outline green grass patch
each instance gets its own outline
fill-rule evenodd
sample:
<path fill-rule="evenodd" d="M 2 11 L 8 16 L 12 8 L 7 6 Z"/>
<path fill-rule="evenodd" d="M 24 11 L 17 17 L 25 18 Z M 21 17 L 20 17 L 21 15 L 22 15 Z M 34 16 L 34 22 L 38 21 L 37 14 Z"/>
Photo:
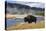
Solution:
<path fill-rule="evenodd" d="M 36 13 L 36 15 L 44 16 L 44 13 Z"/>

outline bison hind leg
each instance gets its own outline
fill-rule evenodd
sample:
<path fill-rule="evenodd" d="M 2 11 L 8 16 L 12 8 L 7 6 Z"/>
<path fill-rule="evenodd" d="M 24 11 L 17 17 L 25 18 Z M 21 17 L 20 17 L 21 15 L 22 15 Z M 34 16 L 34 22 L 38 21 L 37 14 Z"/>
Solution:
<path fill-rule="evenodd" d="M 36 25 L 36 20 L 35 23 Z"/>

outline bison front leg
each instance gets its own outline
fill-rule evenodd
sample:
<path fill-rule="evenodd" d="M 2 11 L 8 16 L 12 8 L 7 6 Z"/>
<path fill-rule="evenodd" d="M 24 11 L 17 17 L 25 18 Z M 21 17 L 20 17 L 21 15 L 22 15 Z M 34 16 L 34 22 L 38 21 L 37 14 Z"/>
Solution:
<path fill-rule="evenodd" d="M 30 21 L 28 21 L 28 23 L 33 23 Z"/>
<path fill-rule="evenodd" d="M 23 21 L 26 23 L 28 21 Z"/>
<path fill-rule="evenodd" d="M 36 23 L 36 18 L 35 20 L 35 25 Z"/>

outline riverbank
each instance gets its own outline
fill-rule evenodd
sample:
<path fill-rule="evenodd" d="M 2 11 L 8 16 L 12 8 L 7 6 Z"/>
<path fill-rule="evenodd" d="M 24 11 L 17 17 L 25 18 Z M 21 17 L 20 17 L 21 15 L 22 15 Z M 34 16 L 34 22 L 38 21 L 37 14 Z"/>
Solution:
<path fill-rule="evenodd" d="M 45 26 L 44 22 L 45 23 L 46 22 L 42 21 L 40 22 L 35 23 L 37 24 L 33 23 L 29 23 L 31 24 L 26 23 L 22 24 L 18 24 L 7 28 L 9 30 L 13 30 L 24 29 L 33 29 L 44 28 Z"/>
<path fill-rule="evenodd" d="M 6 18 L 9 19 L 13 19 L 17 17 L 15 15 L 7 14 L 6 14 Z"/>
<path fill-rule="evenodd" d="M 27 14 L 21 15 L 16 14 L 14 15 L 10 14 L 6 14 L 6 18 L 9 19 L 19 18 L 23 18 L 27 16 Z M 45 17 L 43 16 L 34 15 L 32 16 L 39 17 Z"/>

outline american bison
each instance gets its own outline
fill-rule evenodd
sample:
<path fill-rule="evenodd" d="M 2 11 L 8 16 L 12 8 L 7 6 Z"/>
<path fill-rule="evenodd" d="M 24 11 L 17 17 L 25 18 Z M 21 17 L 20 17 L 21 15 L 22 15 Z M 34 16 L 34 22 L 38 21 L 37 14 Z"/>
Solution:
<path fill-rule="evenodd" d="M 31 15 L 26 16 L 28 17 L 24 17 L 24 22 L 26 22 L 30 23 L 35 22 L 36 24 L 36 17 Z"/>

